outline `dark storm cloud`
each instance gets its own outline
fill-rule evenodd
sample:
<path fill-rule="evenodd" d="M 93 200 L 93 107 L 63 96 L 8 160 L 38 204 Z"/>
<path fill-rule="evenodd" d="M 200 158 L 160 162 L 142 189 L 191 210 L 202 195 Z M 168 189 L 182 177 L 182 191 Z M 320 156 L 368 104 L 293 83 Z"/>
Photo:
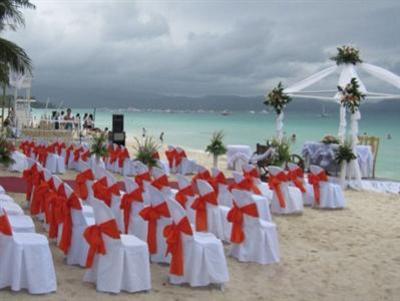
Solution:
<path fill-rule="evenodd" d="M 103 104 L 110 99 L 130 99 L 140 93 L 152 93 L 180 95 L 230 94 L 249 95 L 260 95 L 281 80 L 288 85 L 330 64 L 329 57 L 333 55 L 337 45 L 351 43 L 360 46 L 364 59 L 400 73 L 400 39 L 398 34 L 400 6 L 398 1 L 218 1 L 135 2 L 131 1 L 100 1 L 34 1 L 38 9 L 26 12 L 26 28 L 14 33 L 6 33 L 8 37 L 22 45 L 32 57 L 35 67 L 34 94 L 41 98 L 62 99 L 74 105 L 81 105 L 84 100 Z"/>

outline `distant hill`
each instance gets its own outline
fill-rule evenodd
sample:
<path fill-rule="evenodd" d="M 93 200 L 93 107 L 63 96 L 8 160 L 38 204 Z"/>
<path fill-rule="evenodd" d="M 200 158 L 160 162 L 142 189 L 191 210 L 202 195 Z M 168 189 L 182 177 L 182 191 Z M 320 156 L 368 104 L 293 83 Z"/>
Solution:
<path fill-rule="evenodd" d="M 220 111 L 224 110 L 237 111 L 251 111 L 249 110 L 260 111 L 268 108 L 263 104 L 264 96 L 255 96 L 245 97 L 233 95 L 209 95 L 201 97 L 172 96 L 160 95 L 143 95 L 134 97 L 133 100 L 122 99 L 109 101 L 104 105 L 109 108 L 126 108 L 130 107 L 140 109 L 154 109 L 189 110 L 215 110 Z M 296 99 L 288 105 L 288 111 L 298 111 L 300 110 L 316 112 L 321 112 L 323 105 L 328 111 L 337 109 L 337 104 L 333 102 L 321 101 L 312 99 Z M 400 113 L 400 100 L 388 100 L 376 103 L 364 103 L 361 109 L 367 111 L 371 110 L 396 111 Z"/>

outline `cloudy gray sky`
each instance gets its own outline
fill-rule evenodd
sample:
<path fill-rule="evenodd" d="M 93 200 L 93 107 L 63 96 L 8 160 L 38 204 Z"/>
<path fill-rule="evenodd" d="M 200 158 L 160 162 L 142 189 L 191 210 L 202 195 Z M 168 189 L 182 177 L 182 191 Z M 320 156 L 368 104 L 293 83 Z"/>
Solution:
<path fill-rule="evenodd" d="M 6 36 L 26 49 L 34 62 L 34 85 L 33 94 L 42 99 L 49 97 L 55 102 L 62 100 L 73 105 L 86 101 L 90 104 L 103 103 L 118 95 L 118 99 L 128 99 L 139 93 L 153 93 L 196 96 L 214 94 L 261 95 L 281 80 L 288 85 L 332 63 L 328 58 L 335 54 L 335 46 L 352 43 L 361 49 L 363 59 L 400 73 L 400 1 L 350 1 L 330 1 L 326 0 L 304 1 L 188 1 L 58 0 L 36 0 L 37 9 L 26 11 L 26 28 L 13 32 L 5 32 Z"/>

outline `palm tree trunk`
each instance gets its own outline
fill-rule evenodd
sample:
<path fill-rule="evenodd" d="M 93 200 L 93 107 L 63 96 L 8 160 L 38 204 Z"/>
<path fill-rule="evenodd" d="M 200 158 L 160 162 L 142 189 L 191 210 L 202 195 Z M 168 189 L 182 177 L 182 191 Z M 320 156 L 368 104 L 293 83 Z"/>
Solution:
<path fill-rule="evenodd" d="M 6 90 L 6 86 L 7 85 L 3 84 L 3 92 L 2 105 L 2 109 L 1 126 L 1 130 L 5 129 L 4 128 L 4 114 L 5 106 Z"/>

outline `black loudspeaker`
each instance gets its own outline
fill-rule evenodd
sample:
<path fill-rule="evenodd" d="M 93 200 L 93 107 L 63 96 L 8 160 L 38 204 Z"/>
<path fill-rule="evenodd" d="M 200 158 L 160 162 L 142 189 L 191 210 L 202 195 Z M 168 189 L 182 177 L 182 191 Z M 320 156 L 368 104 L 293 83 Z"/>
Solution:
<path fill-rule="evenodd" d="M 120 133 L 124 132 L 124 115 L 120 114 L 113 114 L 112 121 L 112 132 L 115 133 Z"/>
<path fill-rule="evenodd" d="M 125 139 L 126 137 L 125 132 L 117 133 L 113 132 L 112 135 L 112 141 L 114 144 L 123 145 L 125 146 Z"/>

